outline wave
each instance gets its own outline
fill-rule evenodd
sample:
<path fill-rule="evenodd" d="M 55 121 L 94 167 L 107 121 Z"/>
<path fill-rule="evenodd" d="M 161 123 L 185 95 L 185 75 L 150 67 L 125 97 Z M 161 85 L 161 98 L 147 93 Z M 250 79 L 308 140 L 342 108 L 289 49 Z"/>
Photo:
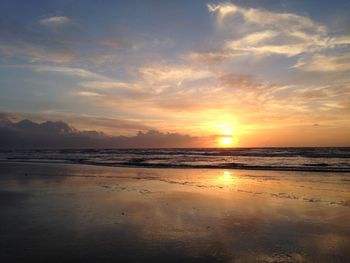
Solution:
<path fill-rule="evenodd" d="M 176 148 L 154 149 L 79 149 L 68 149 L 54 150 L 50 149 L 10 150 L 0 150 L 1 153 L 32 153 L 72 154 L 76 153 L 83 154 L 110 154 L 121 155 L 130 154 L 153 155 L 189 155 L 212 156 L 235 156 L 270 157 L 296 157 L 321 158 L 350 158 L 350 147 L 304 147 L 300 148 L 292 147 L 286 148 L 213 148 L 188 148 L 180 149 Z"/>
<path fill-rule="evenodd" d="M 283 171 L 306 171 L 329 172 L 350 172 L 350 147 L 330 147 L 328 148 L 249 148 L 227 149 L 82 149 L 48 150 L 37 149 L 33 150 L 16 150 L 0 151 L 0 161 L 23 162 L 44 162 L 48 163 L 52 162 L 73 163 L 95 165 L 126 167 L 161 168 L 167 168 L 218 169 L 274 170 Z"/>
<path fill-rule="evenodd" d="M 290 171 L 313 172 L 350 172 L 350 167 L 334 167 L 322 164 L 309 165 L 307 164 L 304 166 L 277 166 L 255 165 L 233 164 L 217 164 L 219 165 L 203 164 L 193 165 L 187 164 L 157 163 L 128 162 L 97 162 L 86 160 L 76 160 L 78 159 L 70 160 L 36 159 L 19 159 L 12 158 L 14 159 L 0 159 L 0 161 L 5 162 L 15 162 L 38 163 L 63 163 L 92 165 L 99 166 L 122 167 L 147 168 L 158 168 L 189 169 L 228 169 L 251 170 L 260 170 L 283 171 Z"/>

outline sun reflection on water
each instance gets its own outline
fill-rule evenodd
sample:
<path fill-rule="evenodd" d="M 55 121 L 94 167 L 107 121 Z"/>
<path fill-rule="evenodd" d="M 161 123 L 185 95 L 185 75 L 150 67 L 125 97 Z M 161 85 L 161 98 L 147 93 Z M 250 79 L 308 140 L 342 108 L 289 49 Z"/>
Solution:
<path fill-rule="evenodd" d="M 234 175 L 233 177 L 233 172 L 231 171 L 224 170 L 226 171 L 222 171 L 224 172 L 219 176 L 218 181 L 223 184 L 228 185 L 236 184 L 236 179 L 237 179 Z"/>

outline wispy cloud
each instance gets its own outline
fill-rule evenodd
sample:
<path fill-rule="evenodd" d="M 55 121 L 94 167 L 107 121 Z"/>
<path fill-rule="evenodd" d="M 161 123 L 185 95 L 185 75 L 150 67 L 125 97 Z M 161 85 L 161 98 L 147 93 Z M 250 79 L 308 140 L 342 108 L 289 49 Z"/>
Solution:
<path fill-rule="evenodd" d="M 256 32 L 249 34 L 240 39 L 227 41 L 225 45 L 226 48 L 235 51 L 260 54 L 260 55 L 277 54 L 289 56 L 293 56 L 304 53 L 309 53 L 317 51 L 327 47 L 328 45 L 327 40 L 322 40 L 321 36 L 310 36 L 302 32 L 297 31 L 295 32 L 285 32 L 287 31 L 280 32 L 268 30 L 269 31 L 264 31 Z"/>
<path fill-rule="evenodd" d="M 152 86 L 157 90 L 162 90 L 162 87 L 167 87 L 168 85 L 172 86 L 174 85 L 181 86 L 184 82 L 193 81 L 204 79 L 212 76 L 212 72 L 208 71 L 209 70 L 199 68 L 197 69 L 187 65 L 183 65 L 169 64 L 168 65 L 162 64 L 157 65 L 147 66 L 140 69 L 139 70 L 142 79 L 147 83 Z"/>
<path fill-rule="evenodd" d="M 183 58 L 192 62 L 196 62 L 205 64 L 205 65 L 209 64 L 214 64 L 222 62 L 226 60 L 232 56 L 232 54 L 230 54 L 227 52 L 213 51 L 203 52 L 191 51 L 184 55 Z"/>
<path fill-rule="evenodd" d="M 314 55 L 309 58 L 304 58 L 299 60 L 297 64 L 294 67 L 304 71 L 317 72 L 335 72 L 350 71 L 350 53 L 343 53 L 345 54 L 327 55 L 322 55 L 318 54 Z"/>
<path fill-rule="evenodd" d="M 332 36 L 327 27 L 314 21 L 307 17 L 290 13 L 285 13 L 273 12 L 261 9 L 240 7 L 232 3 L 221 3 L 217 4 L 207 4 L 209 12 L 215 14 L 217 18 L 216 22 L 219 30 L 224 32 L 228 36 L 228 40 L 225 40 L 222 50 L 228 58 L 230 54 L 250 54 L 267 55 L 274 54 L 283 55 L 289 57 L 299 55 L 305 53 L 313 53 L 350 44 L 350 38 L 346 36 Z"/>
<path fill-rule="evenodd" d="M 84 88 L 88 88 L 92 89 L 101 90 L 122 89 L 135 89 L 139 88 L 139 85 L 135 83 L 130 83 L 118 81 L 114 81 L 113 80 L 109 81 L 88 81 L 82 82 L 78 85 Z"/>
<path fill-rule="evenodd" d="M 31 62 L 46 62 L 63 63 L 67 63 L 71 61 L 75 56 L 74 52 L 70 51 L 61 51 L 48 49 L 28 44 L 20 44 L 16 46 L 10 45 L 0 45 L 0 49 L 3 54 L 7 56 L 16 57 L 25 57 Z"/>
<path fill-rule="evenodd" d="M 79 91 L 77 94 L 81 96 L 90 97 L 100 97 L 104 95 L 95 92 L 85 91 Z"/>
<path fill-rule="evenodd" d="M 65 16 L 49 16 L 51 17 L 44 18 L 39 20 L 39 23 L 44 26 L 49 27 L 53 27 L 62 26 L 67 24 L 71 22 L 71 19 Z"/>
<path fill-rule="evenodd" d="M 127 82 L 116 80 L 118 79 L 95 80 L 83 81 L 79 83 L 79 88 L 87 89 L 102 94 L 102 93 L 109 96 L 105 99 L 113 101 L 117 99 L 120 104 L 122 99 L 126 103 L 132 103 L 136 100 L 144 99 L 146 104 L 153 103 L 158 100 L 165 100 L 165 97 L 172 95 L 174 100 L 176 100 L 184 94 L 188 94 L 192 92 L 194 87 L 197 91 L 198 89 L 196 83 L 206 80 L 212 80 L 214 76 L 213 72 L 198 67 L 194 68 L 188 65 L 170 64 L 155 64 L 151 65 L 146 65 L 138 69 L 137 75 L 134 79 Z M 137 105 L 145 105 L 139 101 L 138 101 Z M 153 97 L 157 95 L 157 100 Z"/>
<path fill-rule="evenodd" d="M 59 66 L 39 65 L 34 65 L 29 67 L 36 72 L 48 72 L 66 75 L 71 76 L 75 76 L 83 78 L 98 79 L 109 79 L 106 77 L 95 73 L 81 68 L 67 67 Z"/>
<path fill-rule="evenodd" d="M 259 26 L 260 27 L 272 26 L 272 27 L 286 30 L 287 29 L 291 31 L 308 30 L 315 31 L 321 33 L 326 32 L 326 27 L 318 24 L 313 21 L 309 18 L 302 16 L 290 13 L 283 13 L 273 12 L 265 10 L 253 8 L 246 8 L 238 6 L 232 3 L 226 2 L 227 3 L 211 4 L 207 5 L 209 12 L 215 13 L 217 16 L 218 22 L 220 26 L 232 26 L 231 21 L 225 21 L 230 17 L 237 15 L 241 15 L 243 18 L 243 22 Z"/>
<path fill-rule="evenodd" d="M 135 82 L 137 81 L 131 83 L 123 82 L 115 80 L 91 80 L 89 81 L 83 81 L 78 84 L 79 89 L 84 89 L 83 93 L 86 93 L 86 88 L 89 90 L 87 94 L 91 93 L 94 94 L 98 94 L 98 96 L 105 96 L 104 100 L 118 100 L 119 102 L 122 100 L 130 100 L 134 101 L 137 100 L 144 99 L 152 94 L 152 90 L 148 88 L 149 87 L 141 82 Z M 104 102 L 98 101 L 99 104 Z M 80 92 L 78 94 L 82 95 Z"/>

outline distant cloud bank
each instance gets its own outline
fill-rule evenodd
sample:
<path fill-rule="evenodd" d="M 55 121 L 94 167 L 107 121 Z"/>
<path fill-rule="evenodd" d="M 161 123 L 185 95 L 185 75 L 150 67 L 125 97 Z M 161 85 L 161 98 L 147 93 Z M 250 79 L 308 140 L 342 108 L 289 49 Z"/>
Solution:
<path fill-rule="evenodd" d="M 176 133 L 165 133 L 155 130 L 150 130 L 146 132 L 139 132 L 134 136 L 109 136 L 101 132 L 93 131 L 80 131 L 61 121 L 49 121 L 38 123 L 26 119 L 16 122 L 7 117 L 5 114 L 0 114 L 0 149 L 35 148 L 125 148 L 160 148 L 183 147 L 200 147 L 200 138 Z"/>

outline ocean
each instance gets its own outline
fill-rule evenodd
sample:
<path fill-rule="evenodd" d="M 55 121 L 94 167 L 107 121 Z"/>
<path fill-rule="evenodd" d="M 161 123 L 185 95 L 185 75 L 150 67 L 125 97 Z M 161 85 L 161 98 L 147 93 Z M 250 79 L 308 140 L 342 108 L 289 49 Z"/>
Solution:
<path fill-rule="evenodd" d="M 63 149 L 59 150 L 55 149 L 49 150 L 45 149 L 27 150 L 0 150 L 0 161 L 12 162 L 24 162 L 73 163 L 108 166 L 123 167 L 141 167 L 164 168 L 212 168 L 235 169 L 260 170 L 303 171 L 336 172 L 350 172 L 350 147 L 306 147 L 302 148 L 224 148 L 162 149 Z"/>

